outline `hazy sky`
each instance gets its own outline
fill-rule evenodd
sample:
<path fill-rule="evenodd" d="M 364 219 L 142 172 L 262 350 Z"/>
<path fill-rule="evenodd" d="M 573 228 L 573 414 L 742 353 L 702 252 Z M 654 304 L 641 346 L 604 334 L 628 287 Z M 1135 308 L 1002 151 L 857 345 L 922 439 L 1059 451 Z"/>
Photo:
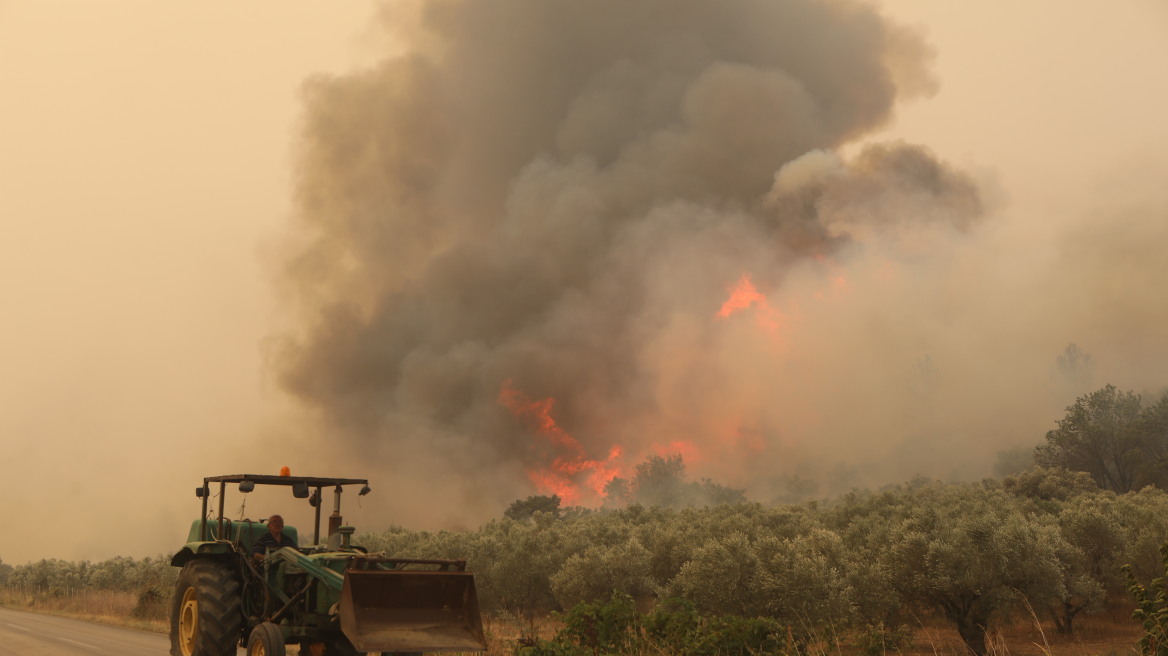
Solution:
<path fill-rule="evenodd" d="M 360 459 L 333 443 L 306 449 L 297 414 L 264 369 L 265 342 L 281 320 L 272 278 L 281 236 L 292 209 L 291 170 L 303 80 L 321 72 L 342 73 L 372 62 L 392 47 L 371 28 L 375 3 L 252 2 L 231 7 L 178 7 L 156 2 L 0 1 L 0 487 L 0 559 L 13 564 L 43 557 L 86 559 L 171 552 L 180 544 L 197 508 L 192 490 L 204 474 L 273 472 L 286 463 L 297 473 L 367 476 L 376 483 L 394 472 L 344 471 Z M 1013 4 L 888 0 L 879 5 L 888 17 L 920 30 L 935 52 L 936 94 L 903 103 L 892 125 L 870 140 L 902 139 L 922 146 L 985 183 L 992 207 L 979 232 L 953 254 L 954 295 L 992 282 L 1018 295 L 985 311 L 1008 309 L 1012 316 L 938 350 L 994 348 L 1004 332 L 1025 330 L 1027 312 L 1042 326 L 1059 325 L 1042 356 L 1051 360 L 1067 342 L 1077 341 L 1099 361 L 1099 380 L 1149 393 L 1166 385 L 1168 304 L 1159 257 L 1168 235 L 1168 6 L 1158 0 L 1112 3 L 1039 1 Z M 348 516 L 362 529 L 384 528 L 385 514 L 426 500 L 383 498 Z M 256 503 L 251 516 L 285 510 Z"/>

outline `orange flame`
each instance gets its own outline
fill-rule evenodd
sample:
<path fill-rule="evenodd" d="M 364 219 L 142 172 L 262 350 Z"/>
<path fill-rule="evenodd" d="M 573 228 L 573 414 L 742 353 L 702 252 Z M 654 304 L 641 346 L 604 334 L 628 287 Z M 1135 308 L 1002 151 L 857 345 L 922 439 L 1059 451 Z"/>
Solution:
<path fill-rule="evenodd" d="M 730 292 L 730 297 L 725 301 L 717 314 L 717 318 L 727 318 L 736 313 L 754 306 L 756 311 L 756 321 L 761 328 L 773 337 L 777 338 L 782 318 L 782 314 L 770 305 L 765 295 L 758 291 L 751 281 L 749 274 L 744 273 Z"/>
<path fill-rule="evenodd" d="M 725 301 L 717 315 L 720 318 L 726 318 L 739 311 L 748 309 L 753 303 L 766 304 L 766 297 L 757 291 L 750 278 L 749 274 L 743 274 L 731 291 L 730 297 Z"/>
<path fill-rule="evenodd" d="M 623 453 L 619 446 L 613 446 L 605 460 L 589 459 L 579 442 L 557 424 L 552 415 L 556 399 L 532 400 L 511 386 L 511 380 L 505 380 L 498 395 L 499 403 L 511 411 L 513 415 L 531 423 L 538 434 L 557 452 L 550 465 L 527 469 L 527 476 L 540 492 L 555 494 L 560 497 L 564 505 L 578 505 L 586 495 L 594 502 L 602 498 L 604 489 L 611 480 L 620 475 L 621 469 L 617 464 Z"/>

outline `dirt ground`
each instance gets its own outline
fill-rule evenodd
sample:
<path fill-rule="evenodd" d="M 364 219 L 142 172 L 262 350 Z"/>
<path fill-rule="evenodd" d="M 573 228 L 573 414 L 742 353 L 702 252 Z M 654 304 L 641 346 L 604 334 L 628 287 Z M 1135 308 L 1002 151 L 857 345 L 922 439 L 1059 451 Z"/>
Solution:
<path fill-rule="evenodd" d="M 1139 656 L 1138 641 L 1143 634 L 1142 628 L 1132 617 L 1132 608 L 1123 606 L 1099 614 L 1076 617 L 1073 636 L 1058 635 L 1052 622 L 1044 619 L 1039 626 L 1032 620 L 1028 622 L 1020 621 L 991 631 L 987 644 L 987 655 L 995 656 Z M 902 652 L 907 656 L 934 656 L 965 655 L 967 651 L 953 628 L 941 622 L 930 622 L 915 632 L 914 646 Z"/>

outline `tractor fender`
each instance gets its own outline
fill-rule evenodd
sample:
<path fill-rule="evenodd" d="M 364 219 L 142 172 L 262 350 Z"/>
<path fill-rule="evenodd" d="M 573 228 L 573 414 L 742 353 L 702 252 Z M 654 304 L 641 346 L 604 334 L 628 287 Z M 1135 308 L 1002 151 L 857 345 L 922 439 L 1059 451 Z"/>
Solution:
<path fill-rule="evenodd" d="M 191 560 L 197 557 L 209 557 L 224 556 L 235 553 L 233 544 L 229 541 L 209 541 L 205 542 L 192 542 L 185 545 L 171 558 L 171 566 L 181 567 Z"/>

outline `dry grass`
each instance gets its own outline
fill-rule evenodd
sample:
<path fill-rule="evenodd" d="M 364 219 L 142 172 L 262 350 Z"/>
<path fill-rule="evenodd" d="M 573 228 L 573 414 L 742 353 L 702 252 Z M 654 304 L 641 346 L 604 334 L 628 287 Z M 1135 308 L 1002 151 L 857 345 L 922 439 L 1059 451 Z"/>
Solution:
<path fill-rule="evenodd" d="M 88 591 L 75 594 L 58 596 L 36 595 L 13 589 L 0 588 L 0 606 L 69 617 L 97 623 L 164 634 L 168 629 L 166 621 L 133 617 L 133 612 L 138 603 L 137 595 L 130 592 L 108 591 Z"/>
<path fill-rule="evenodd" d="M 993 643 L 1000 639 L 1003 645 L 1008 645 L 1009 649 L 996 652 L 1004 656 L 1128 656 L 1139 653 L 1137 643 L 1143 633 L 1142 628 L 1132 617 L 1132 608 L 1128 603 L 1113 607 L 1102 613 L 1080 617 L 1076 621 L 1074 635 L 1059 635 L 1050 622 L 1037 627 L 1034 621 L 1026 622 L 1020 620 L 995 632 Z"/>
<path fill-rule="evenodd" d="M 1008 625 L 997 627 L 987 635 L 987 656 L 1138 656 L 1137 642 L 1142 634 L 1142 628 L 1131 618 L 1132 608 L 1128 602 L 1122 602 L 1107 611 L 1078 618 L 1073 636 L 1058 635 L 1051 621 L 1036 621 L 1036 617 L 1022 618 Z M 914 632 L 914 645 L 900 652 L 891 651 L 883 656 L 970 656 L 952 624 L 937 618 L 920 618 Z M 488 639 L 487 656 L 512 656 L 520 639 L 528 637 L 551 639 L 562 625 L 551 618 L 536 620 L 534 635 L 529 626 L 510 618 L 484 617 L 484 626 Z M 861 650 L 846 643 L 846 639 L 841 643 L 822 643 L 808 648 L 810 656 L 861 656 Z M 659 654 L 640 654 L 639 656 L 663 656 Z"/>
<path fill-rule="evenodd" d="M 484 633 L 487 639 L 487 647 L 486 656 L 510 656 L 514 654 L 517 646 L 522 641 L 533 638 L 552 639 L 564 624 L 550 616 L 536 618 L 533 623 L 520 619 L 512 615 L 497 615 L 484 614 L 482 618 Z"/>
<path fill-rule="evenodd" d="M 1142 627 L 1132 619 L 1132 608 L 1129 602 L 1115 604 L 1105 612 L 1077 617 L 1073 636 L 1058 634 L 1052 622 L 1032 614 L 1028 617 L 1019 617 L 1013 622 L 995 627 L 987 634 L 987 656 L 1138 656 L 1138 641 L 1142 634 Z M 956 631 L 949 623 L 937 618 L 921 620 L 914 632 L 914 643 L 912 647 L 901 652 L 902 656 L 969 656 L 968 652 Z"/>

